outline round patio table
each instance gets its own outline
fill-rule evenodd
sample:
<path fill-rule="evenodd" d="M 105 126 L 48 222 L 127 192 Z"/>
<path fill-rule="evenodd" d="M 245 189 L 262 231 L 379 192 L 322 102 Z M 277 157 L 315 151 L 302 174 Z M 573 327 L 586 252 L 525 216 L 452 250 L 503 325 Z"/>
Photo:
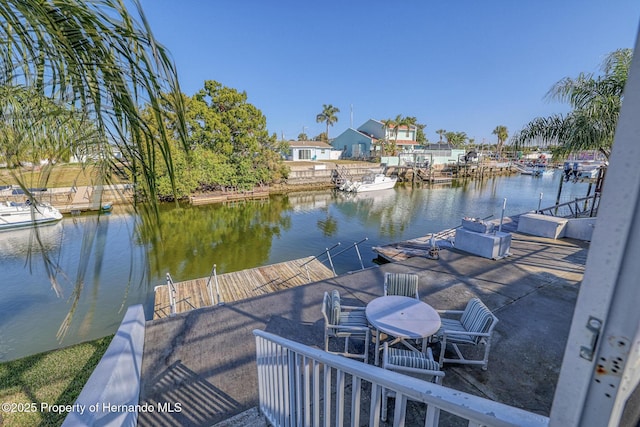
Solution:
<path fill-rule="evenodd" d="M 438 331 L 441 325 L 440 315 L 429 305 L 417 299 L 403 296 L 382 296 L 371 301 L 366 307 L 366 316 L 369 322 L 376 330 L 376 341 L 375 364 L 378 365 L 380 345 L 380 332 L 384 333 L 395 338 L 390 344 L 401 343 L 413 351 L 420 351 L 410 344 L 407 340 L 423 339 L 422 351 L 426 350 L 427 339 Z"/>

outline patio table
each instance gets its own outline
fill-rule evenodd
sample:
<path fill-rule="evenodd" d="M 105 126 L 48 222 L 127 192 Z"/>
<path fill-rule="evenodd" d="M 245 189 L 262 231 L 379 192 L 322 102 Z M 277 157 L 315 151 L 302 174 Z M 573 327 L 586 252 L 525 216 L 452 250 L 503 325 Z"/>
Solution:
<path fill-rule="evenodd" d="M 368 321 L 376 330 L 376 341 L 375 362 L 378 366 L 380 346 L 380 332 L 384 333 L 395 338 L 389 344 L 401 343 L 413 351 L 420 352 L 408 341 L 422 339 L 422 349 L 424 353 L 428 338 L 437 332 L 441 325 L 440 315 L 429 305 L 417 299 L 403 296 L 382 296 L 371 301 L 366 307 L 365 313 Z"/>

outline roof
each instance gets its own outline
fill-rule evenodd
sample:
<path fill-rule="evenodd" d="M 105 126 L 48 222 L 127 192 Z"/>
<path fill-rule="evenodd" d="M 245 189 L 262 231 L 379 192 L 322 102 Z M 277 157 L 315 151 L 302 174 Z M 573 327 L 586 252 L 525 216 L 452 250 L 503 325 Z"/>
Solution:
<path fill-rule="evenodd" d="M 333 147 L 327 143 L 323 141 L 289 141 L 289 146 L 292 148 L 315 148 L 330 149 Z"/>

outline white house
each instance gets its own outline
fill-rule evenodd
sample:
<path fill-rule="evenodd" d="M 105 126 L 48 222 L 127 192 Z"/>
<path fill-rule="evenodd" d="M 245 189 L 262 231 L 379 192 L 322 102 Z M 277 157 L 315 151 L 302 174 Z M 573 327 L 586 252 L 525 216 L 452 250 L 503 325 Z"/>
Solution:
<path fill-rule="evenodd" d="M 332 157 L 332 146 L 325 142 L 321 141 L 289 141 L 289 146 L 290 148 L 287 156 L 287 160 L 297 161 L 300 160 L 304 161 L 305 160 L 313 161 L 320 160 L 334 160 L 338 158 L 339 153 Z"/>

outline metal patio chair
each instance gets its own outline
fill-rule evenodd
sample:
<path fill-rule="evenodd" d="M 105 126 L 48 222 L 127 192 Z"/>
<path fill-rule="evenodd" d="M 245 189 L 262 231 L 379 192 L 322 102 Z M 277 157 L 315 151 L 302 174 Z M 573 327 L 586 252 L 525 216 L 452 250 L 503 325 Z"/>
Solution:
<path fill-rule="evenodd" d="M 394 295 L 405 296 L 419 299 L 418 290 L 418 275 L 411 273 L 385 273 L 384 284 L 384 295 Z"/>
<path fill-rule="evenodd" d="M 365 312 L 365 307 L 359 307 L 344 305 L 341 304 L 340 295 L 337 290 L 333 290 L 331 293 L 325 292 L 323 300 L 322 313 L 325 321 L 324 340 L 324 347 L 325 351 L 349 357 L 363 359 L 364 363 L 368 363 L 368 353 L 370 338 L 370 329 Z M 364 350 L 362 354 L 349 352 L 349 338 L 355 338 L 364 340 Z M 344 338 L 345 342 L 344 348 L 344 352 L 339 352 L 329 351 L 329 338 Z"/>
<path fill-rule="evenodd" d="M 427 348 L 426 353 L 417 352 L 409 350 L 390 347 L 385 341 L 383 351 L 382 368 L 390 370 L 415 377 L 441 385 L 445 375 L 438 362 L 434 360 L 431 348 Z M 382 410 L 381 417 L 382 421 L 387 421 L 387 407 L 388 397 L 394 397 L 395 393 L 387 389 L 382 389 Z M 438 425 L 436 421 L 434 425 Z"/>
<path fill-rule="evenodd" d="M 491 345 L 491 337 L 498 320 L 480 299 L 472 298 L 467 304 L 465 310 L 437 310 L 441 315 L 442 326 L 435 336 L 440 342 L 440 350 L 439 363 L 441 367 L 446 363 L 451 363 L 481 365 L 483 370 L 487 370 L 488 357 Z M 477 346 L 484 345 L 483 359 L 469 359 L 464 357 L 459 346 Z M 445 358 L 445 350 L 450 343 L 458 358 Z M 454 319 L 443 317 L 453 315 Z"/>

